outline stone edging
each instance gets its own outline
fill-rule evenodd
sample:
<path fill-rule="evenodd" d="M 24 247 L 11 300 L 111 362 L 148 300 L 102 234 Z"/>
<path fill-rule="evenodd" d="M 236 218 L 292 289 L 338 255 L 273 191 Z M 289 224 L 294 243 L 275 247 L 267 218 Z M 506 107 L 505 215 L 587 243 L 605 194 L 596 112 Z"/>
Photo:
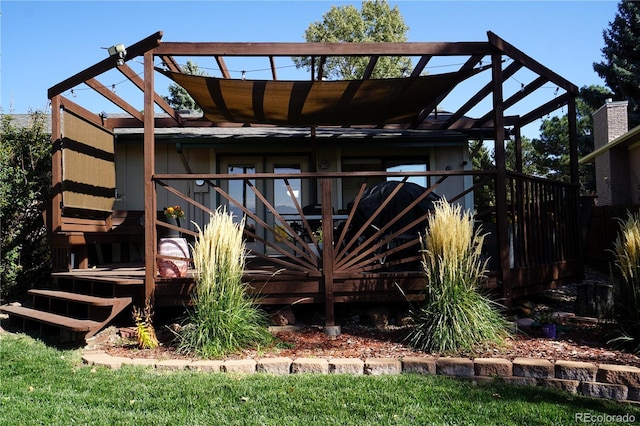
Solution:
<path fill-rule="evenodd" d="M 504 358 L 478 358 L 474 359 L 449 357 L 435 358 L 428 357 L 382 358 L 371 358 L 364 361 L 358 358 L 300 358 L 294 359 L 283 357 L 229 360 L 185 360 L 177 359 L 165 360 L 119 357 L 110 355 L 101 350 L 84 350 L 82 359 L 85 364 L 117 369 L 124 365 L 140 365 L 153 367 L 159 370 L 193 370 L 207 372 L 287 374 L 297 374 L 306 373 L 329 374 L 379 375 L 407 373 L 438 375 L 468 379 L 476 383 L 485 383 L 499 380 L 509 384 L 552 387 L 574 394 L 579 394 L 591 397 L 618 400 L 640 405 L 640 367 L 558 360 L 553 362 L 544 359 L 528 358 L 517 358 L 512 361 Z"/>

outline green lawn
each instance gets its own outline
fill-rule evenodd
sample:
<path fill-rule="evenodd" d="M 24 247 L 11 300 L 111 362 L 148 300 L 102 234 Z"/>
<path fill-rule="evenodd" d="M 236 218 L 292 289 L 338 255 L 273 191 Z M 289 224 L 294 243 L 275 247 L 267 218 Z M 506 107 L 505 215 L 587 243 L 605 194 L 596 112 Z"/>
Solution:
<path fill-rule="evenodd" d="M 553 425 L 574 424 L 575 413 L 587 412 L 594 416 L 631 414 L 640 420 L 640 409 L 632 405 L 582 398 L 544 388 L 513 387 L 497 384 L 477 386 L 465 381 L 436 376 L 409 375 L 385 376 L 295 375 L 288 376 L 250 375 L 237 375 L 225 373 L 179 372 L 158 371 L 148 367 L 126 366 L 117 371 L 82 365 L 80 350 L 57 350 L 25 335 L 0 334 L 0 425 L 68 425 L 72 424 L 125 425 L 430 425 Z"/>

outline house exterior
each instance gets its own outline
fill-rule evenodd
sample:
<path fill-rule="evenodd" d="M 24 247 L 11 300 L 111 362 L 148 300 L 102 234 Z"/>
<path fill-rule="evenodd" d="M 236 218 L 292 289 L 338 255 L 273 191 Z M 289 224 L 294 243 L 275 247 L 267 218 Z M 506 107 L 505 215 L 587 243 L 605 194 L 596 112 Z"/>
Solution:
<path fill-rule="evenodd" d="M 640 126 L 630 129 L 628 127 L 628 101 L 615 101 L 610 100 L 593 114 L 594 126 L 594 151 L 586 156 L 580 159 L 580 163 L 595 162 L 597 199 L 598 205 L 603 206 L 626 205 L 635 205 L 640 204 Z"/>
<path fill-rule="evenodd" d="M 157 133 L 155 153 L 157 174 L 187 173 L 214 174 L 233 173 L 243 169 L 251 173 L 273 173 L 279 170 L 295 173 L 310 172 L 317 166 L 318 171 L 351 173 L 362 171 L 395 172 L 403 171 L 426 172 L 434 170 L 472 171 L 468 148 L 469 138 L 462 133 L 431 135 L 418 131 L 405 130 L 316 128 L 314 133 L 319 148 L 314 155 L 309 150 L 310 129 L 273 128 L 263 129 L 237 127 L 233 128 L 182 129 Z M 116 132 L 115 139 L 116 152 L 117 194 L 114 204 L 115 210 L 144 210 L 144 188 L 142 184 L 143 147 L 142 134 L 138 131 L 125 131 Z M 332 204 L 334 211 L 345 211 L 356 196 L 361 182 L 379 182 L 379 178 L 354 178 L 344 177 L 337 188 Z M 209 188 L 198 180 L 179 185 L 181 192 L 193 194 L 211 209 L 217 207 Z M 439 186 L 437 193 L 449 199 L 473 186 L 471 178 L 445 182 Z M 295 213 L 295 208 L 287 198 L 286 187 L 275 188 L 269 199 L 284 213 Z M 303 206 L 317 203 L 317 192 L 312 188 L 296 187 L 298 201 Z M 170 206 L 182 203 L 179 198 L 169 193 L 158 194 L 158 206 Z M 473 194 L 471 191 L 458 201 L 466 209 L 474 209 Z M 205 223 L 194 210 L 188 208 L 186 222 L 195 221 L 200 227 Z M 415 177 L 411 180 L 427 188 L 434 177 Z"/>
<path fill-rule="evenodd" d="M 324 305 L 327 327 L 335 326 L 335 303 L 422 299 L 426 285 L 420 266 L 419 230 L 424 228 L 433 200 L 442 197 L 476 211 L 476 221 L 488 234 L 484 251 L 492 270 L 487 281 L 508 305 L 515 298 L 582 275 L 582 262 L 577 221 L 579 207 L 575 104 L 577 87 L 491 32 L 484 42 L 426 43 L 206 43 L 163 42 L 160 31 L 79 72 L 49 89 L 52 106 L 53 192 L 49 226 L 55 268 L 54 281 L 72 293 L 81 291 L 81 282 L 111 283 L 111 294 L 163 306 L 179 306 L 186 302 L 195 283 L 192 272 L 165 274 L 167 262 L 189 262 L 189 254 L 162 251 L 169 231 L 179 231 L 186 242 L 198 236 L 194 224 L 203 225 L 214 210 L 225 209 L 246 220 L 244 231 L 248 252 L 245 280 L 264 304 L 310 303 Z M 520 128 L 566 105 L 568 109 L 571 158 L 571 185 L 535 178 L 505 167 L 505 139 L 514 138 L 520 156 Z M 368 56 L 370 64 L 361 80 L 324 82 L 320 77 L 327 56 Z M 160 75 L 182 85 L 202 108 L 203 114 L 174 110 L 154 90 Z M 265 58 L 271 66 L 271 80 L 232 80 L 225 61 L 236 57 Z M 64 95 L 81 83 L 87 85 L 127 113 L 123 115 L 90 112 Z M 369 78 L 379 55 L 416 57 L 416 65 L 405 78 L 376 80 Z M 144 94 L 142 112 L 98 81 L 98 76 L 116 69 Z M 277 77 L 277 58 L 308 55 L 316 65 L 307 81 L 280 81 Z M 472 170 L 468 147 L 470 140 L 494 142 L 496 166 L 490 170 Z M 211 57 L 219 66 L 221 77 L 183 75 L 178 58 Z M 563 92 L 529 110 L 515 112 L 520 102 L 549 82 Z M 444 114 L 438 107 L 455 89 L 464 91 L 466 101 Z M 425 72 L 430 61 L 450 60 L 459 65 L 450 73 Z M 179 224 L 168 221 L 163 214 L 165 207 L 178 205 L 186 212 Z M 523 71 L 530 82 L 509 91 L 509 78 Z M 474 202 L 478 190 L 491 194 L 484 206 Z M 141 57 L 143 70 L 136 72 L 130 59 Z M 472 90 L 464 86 L 471 80 L 479 82 Z M 38 313 L 21 313 L 37 321 Z M 483 112 L 471 117 L 474 107 Z"/>
<path fill-rule="evenodd" d="M 580 163 L 595 162 L 596 190 L 595 206 L 591 209 L 586 236 L 586 259 L 597 264 L 601 263 L 607 266 L 612 259 L 611 249 L 619 231 L 619 219 L 625 218 L 628 212 L 637 212 L 640 208 L 640 126 L 628 129 L 628 101 L 608 101 L 593 114 L 594 132 L 594 151 L 580 159 Z"/>

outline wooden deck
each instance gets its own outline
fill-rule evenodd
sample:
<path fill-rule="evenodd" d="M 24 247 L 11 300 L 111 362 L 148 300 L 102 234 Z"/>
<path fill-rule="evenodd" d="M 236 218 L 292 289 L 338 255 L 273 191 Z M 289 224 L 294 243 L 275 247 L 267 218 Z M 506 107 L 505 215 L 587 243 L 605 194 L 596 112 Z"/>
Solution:
<path fill-rule="evenodd" d="M 321 304 L 325 303 L 325 291 L 321 274 L 280 269 L 277 264 L 266 265 L 264 259 L 248 258 L 243 280 L 247 285 L 248 293 L 255 296 L 260 305 Z M 334 303 L 387 302 L 410 300 L 420 300 L 422 292 L 425 288 L 424 276 L 419 270 L 414 272 L 354 273 L 334 276 Z M 75 269 L 71 271 L 54 273 L 54 280 L 64 279 L 74 282 L 74 288 L 83 283 L 91 286 L 95 280 L 114 283 L 116 288 L 121 286 L 138 288 L 132 293 L 137 294 L 134 304 L 139 305 L 143 303 L 142 295 L 145 273 L 144 265 L 133 266 L 129 265 L 120 267 L 114 265 L 109 267 L 101 268 Z M 174 307 L 187 305 L 195 285 L 195 269 L 189 269 L 186 277 L 176 278 L 165 278 L 158 276 L 155 281 L 155 307 Z M 495 278 L 489 282 L 495 284 Z"/>

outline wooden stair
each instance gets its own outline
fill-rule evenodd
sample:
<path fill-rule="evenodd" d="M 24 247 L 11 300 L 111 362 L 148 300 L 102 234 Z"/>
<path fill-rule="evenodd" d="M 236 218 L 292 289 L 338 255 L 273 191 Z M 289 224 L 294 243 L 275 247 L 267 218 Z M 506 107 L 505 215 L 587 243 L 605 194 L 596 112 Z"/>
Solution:
<path fill-rule="evenodd" d="M 50 334 L 57 331 L 60 342 L 69 342 L 85 340 L 93 336 L 108 325 L 113 319 L 130 305 L 143 286 L 144 281 L 142 278 L 123 275 L 113 275 L 99 271 L 85 270 L 76 272 L 52 273 L 53 288 L 28 290 L 28 295 L 32 297 L 30 306 L 0 305 L 0 311 L 22 321 L 22 328 L 26 330 L 36 330 L 41 334 Z"/>

